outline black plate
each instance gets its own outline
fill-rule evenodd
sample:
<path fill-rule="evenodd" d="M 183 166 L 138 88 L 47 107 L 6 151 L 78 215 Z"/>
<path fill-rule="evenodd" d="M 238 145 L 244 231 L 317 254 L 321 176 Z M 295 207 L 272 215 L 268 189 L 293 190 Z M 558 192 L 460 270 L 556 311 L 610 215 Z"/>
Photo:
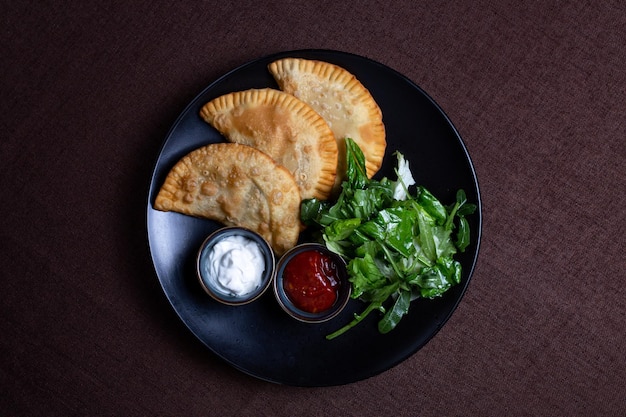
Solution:
<path fill-rule="evenodd" d="M 165 294 L 174 309 L 191 332 L 213 352 L 239 370 L 263 380 L 298 386 L 324 386 L 345 384 L 374 376 L 398 364 L 416 352 L 437 333 L 451 315 L 465 292 L 477 259 L 481 229 L 480 196 L 475 172 L 466 148 L 456 129 L 437 104 L 421 89 L 401 74 L 381 64 L 363 57 L 336 51 L 318 50 L 302 50 L 281 53 L 252 61 L 228 73 L 210 85 L 195 98 L 183 112 L 170 130 L 155 166 L 150 186 L 147 214 L 148 239 L 155 270 Z M 382 110 L 387 133 L 388 146 L 383 166 L 377 177 L 386 176 L 394 178 L 395 150 L 401 151 L 409 161 L 416 181 L 426 187 L 446 204 L 453 203 L 457 189 L 465 189 L 469 201 L 478 204 L 478 213 L 469 218 L 472 234 L 470 247 L 457 258 L 464 268 L 462 282 L 437 300 L 416 300 L 411 305 L 409 313 L 393 331 L 386 335 L 379 334 L 376 325 L 378 314 L 372 314 L 363 322 L 339 338 L 327 342 L 325 336 L 349 321 L 354 313 L 362 310 L 364 304 L 353 299 L 341 315 L 324 324 L 305 324 L 288 317 L 278 305 L 270 290 L 259 300 L 246 306 L 232 307 L 219 304 L 208 297 L 199 286 L 194 275 L 194 257 L 204 238 L 219 227 L 218 223 L 170 212 L 166 213 L 154 210 L 151 205 L 168 172 L 179 159 L 192 150 L 208 143 L 224 141 L 220 134 L 198 117 L 199 110 L 205 103 L 222 94 L 252 88 L 277 87 L 266 66 L 274 60 L 288 56 L 322 60 L 340 65 L 355 75 L 370 91 Z"/>

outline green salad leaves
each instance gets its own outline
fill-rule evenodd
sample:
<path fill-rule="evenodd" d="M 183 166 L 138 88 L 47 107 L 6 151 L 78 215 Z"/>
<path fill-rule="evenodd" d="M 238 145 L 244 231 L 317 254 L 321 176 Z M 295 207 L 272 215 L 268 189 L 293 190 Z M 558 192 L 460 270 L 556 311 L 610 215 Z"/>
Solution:
<path fill-rule="evenodd" d="M 470 240 L 470 231 L 466 216 L 475 212 L 476 206 L 467 202 L 464 190 L 458 190 L 455 204 L 446 207 L 426 189 L 418 186 L 410 193 L 409 188 L 415 184 L 408 163 L 400 153 L 396 152 L 398 163 L 396 170 L 397 181 L 367 179 L 363 153 L 355 142 L 348 138 L 346 142 L 347 150 L 347 179 L 343 184 L 342 192 L 335 202 L 312 199 L 303 202 L 301 213 L 302 221 L 311 228 L 318 231 L 319 239 L 330 249 L 346 259 L 352 288 L 352 298 L 359 298 L 369 304 L 361 314 L 356 314 L 351 322 L 329 335 L 326 339 L 333 339 L 355 326 L 374 310 L 378 310 L 384 314 L 378 324 L 379 332 L 384 333 L 391 331 L 408 311 L 412 300 L 419 297 L 432 298 L 439 296 L 461 280 L 461 264 L 452 257 L 458 251 L 464 251 Z"/>

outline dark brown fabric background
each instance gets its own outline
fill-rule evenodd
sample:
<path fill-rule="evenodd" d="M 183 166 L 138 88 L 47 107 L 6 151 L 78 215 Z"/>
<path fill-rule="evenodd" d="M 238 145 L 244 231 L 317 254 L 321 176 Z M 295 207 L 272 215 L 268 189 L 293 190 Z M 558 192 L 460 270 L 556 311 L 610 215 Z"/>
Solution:
<path fill-rule="evenodd" d="M 626 259 L 626 49 L 626 7 L 622 1 L 424 1 L 316 2 L 188 1 L 81 1 L 45 2 L 4 0 L 0 2 L 0 191 L 0 266 L 0 414 L 10 416 L 51 415 L 292 416 L 622 416 L 626 414 Z M 363 55 L 394 68 L 421 86 L 443 107 L 461 133 L 472 156 L 480 182 L 484 206 L 483 238 L 479 261 L 468 292 L 450 321 L 425 347 L 400 365 L 365 381 L 338 387 L 309 389 L 275 385 L 250 378 L 220 361 L 189 333 L 168 304 L 153 271 L 147 247 L 144 214 L 150 173 L 168 129 L 190 100 L 218 76 L 248 61 L 278 51 L 309 48 L 334 49 Z"/>

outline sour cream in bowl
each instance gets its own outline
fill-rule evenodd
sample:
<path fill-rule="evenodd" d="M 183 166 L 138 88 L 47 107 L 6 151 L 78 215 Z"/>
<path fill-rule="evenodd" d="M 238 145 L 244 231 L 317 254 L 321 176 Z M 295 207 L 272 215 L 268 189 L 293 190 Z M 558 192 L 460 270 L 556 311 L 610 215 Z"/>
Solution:
<path fill-rule="evenodd" d="M 258 234 L 248 229 L 237 227 L 226 227 L 216 231 L 206 238 L 199 250 L 196 261 L 197 276 L 202 287 L 212 298 L 222 303 L 235 306 L 249 303 L 259 298 L 267 289 L 273 280 L 275 264 L 275 258 L 271 248 L 265 239 Z"/>

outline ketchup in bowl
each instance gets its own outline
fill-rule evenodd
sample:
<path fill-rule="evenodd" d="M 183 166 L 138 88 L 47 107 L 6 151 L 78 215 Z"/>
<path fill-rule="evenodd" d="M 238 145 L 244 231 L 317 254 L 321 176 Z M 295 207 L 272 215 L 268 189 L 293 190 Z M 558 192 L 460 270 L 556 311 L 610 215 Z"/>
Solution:
<path fill-rule="evenodd" d="M 336 263 L 330 256 L 314 249 L 297 253 L 284 268 L 283 275 L 283 286 L 287 296 L 297 308 L 310 313 L 318 313 L 328 310 L 336 302 L 340 285 Z"/>
<path fill-rule="evenodd" d="M 310 243 L 297 246 L 283 255 L 279 262 L 274 283 L 274 291 L 277 299 L 282 308 L 293 317 L 301 321 L 315 323 L 326 321 L 336 316 L 346 305 L 350 297 L 351 285 L 348 279 L 345 261 L 338 255 L 327 249 L 324 245 Z"/>

